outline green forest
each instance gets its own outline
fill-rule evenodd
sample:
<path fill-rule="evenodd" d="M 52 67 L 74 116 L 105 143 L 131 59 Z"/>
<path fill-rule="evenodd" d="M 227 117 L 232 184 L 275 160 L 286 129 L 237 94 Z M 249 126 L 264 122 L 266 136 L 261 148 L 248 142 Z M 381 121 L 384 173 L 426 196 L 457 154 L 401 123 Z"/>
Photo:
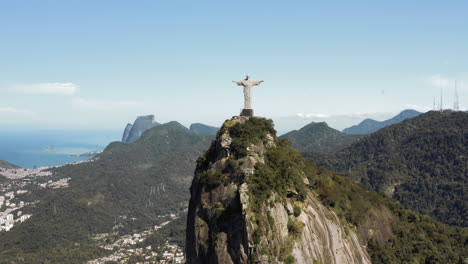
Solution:
<path fill-rule="evenodd" d="M 341 151 L 329 154 L 311 153 L 303 153 L 307 158 L 338 173 L 348 176 L 354 181 L 362 184 L 371 190 L 385 193 L 394 198 L 407 207 L 432 217 L 437 220 L 452 225 L 468 227 L 468 220 L 467 216 L 468 208 L 468 164 L 467 160 L 468 146 L 468 113 L 462 112 L 445 111 L 441 112 L 432 111 L 422 115 L 382 129 L 361 139 L 357 142 Z"/>
<path fill-rule="evenodd" d="M 92 238 L 96 234 L 116 231 L 121 235 L 144 230 L 164 221 L 156 216 L 172 213 L 181 213 L 186 209 L 189 196 L 188 190 L 197 158 L 207 149 L 213 137 L 195 135 L 177 122 L 171 122 L 146 131 L 138 141 L 130 144 L 117 142 L 111 143 L 95 161 L 53 169 L 53 180 L 70 177 L 70 187 L 61 189 L 33 189 L 23 198 L 29 201 L 39 200 L 40 202 L 28 209 L 33 216 L 27 221 L 8 232 L 0 232 L 0 263 L 78 263 L 109 254 L 109 252 L 96 246 Z"/>

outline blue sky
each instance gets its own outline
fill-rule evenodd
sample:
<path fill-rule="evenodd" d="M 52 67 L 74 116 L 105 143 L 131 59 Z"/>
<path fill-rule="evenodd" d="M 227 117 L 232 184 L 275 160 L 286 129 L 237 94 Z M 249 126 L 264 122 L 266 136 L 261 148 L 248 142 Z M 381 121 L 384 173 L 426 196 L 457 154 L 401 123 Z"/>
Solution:
<path fill-rule="evenodd" d="M 438 97 L 443 88 L 444 106 L 453 106 L 454 81 L 458 79 L 458 90 L 461 108 L 466 109 L 468 97 L 468 1 L 364 1 L 211 1 L 0 1 L 0 123 L 7 129 L 121 129 L 138 115 L 154 114 L 159 122 L 175 120 L 187 125 L 196 121 L 219 126 L 224 120 L 238 113 L 243 104 L 242 88 L 230 83 L 250 73 L 252 78 L 266 80 L 262 85 L 254 88 L 254 107 L 257 115 L 274 118 L 279 130 L 294 129 L 297 122 L 327 121 L 337 128 L 345 128 L 351 121 L 335 121 L 347 117 L 357 122 L 365 117 L 384 118 L 407 108 L 431 110 L 434 95 Z"/>

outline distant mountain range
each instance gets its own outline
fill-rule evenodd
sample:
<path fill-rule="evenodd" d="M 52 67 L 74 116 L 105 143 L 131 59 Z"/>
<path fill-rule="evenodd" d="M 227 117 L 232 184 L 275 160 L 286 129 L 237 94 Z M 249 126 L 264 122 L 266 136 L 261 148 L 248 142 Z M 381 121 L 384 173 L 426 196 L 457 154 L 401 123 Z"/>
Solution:
<path fill-rule="evenodd" d="M 384 127 L 398 123 L 409 118 L 415 117 L 421 114 L 420 112 L 413 110 L 405 110 L 392 118 L 381 122 L 370 119 L 366 119 L 359 124 L 343 130 L 343 133 L 328 126 L 326 122 L 311 123 L 298 130 L 294 130 L 281 136 L 281 137 L 289 140 L 292 144 L 292 146 L 301 152 L 319 152 L 326 153 L 338 151 L 350 145 L 364 136 L 364 135 L 372 133 Z"/>
<path fill-rule="evenodd" d="M 409 118 L 413 118 L 423 113 L 414 110 L 408 109 L 403 111 L 394 117 L 390 119 L 383 121 L 378 121 L 371 119 L 366 119 L 361 122 L 357 125 L 352 126 L 343 130 L 343 133 L 350 134 L 358 134 L 363 135 L 372 133 L 384 127 L 401 122 L 402 121 Z"/>
<path fill-rule="evenodd" d="M 310 159 L 321 165 L 329 168 L 336 172 L 347 175 L 355 181 L 363 184 L 371 190 L 383 192 L 399 201 L 404 205 L 448 224 L 468 227 L 467 211 L 468 191 L 468 164 L 467 160 L 468 146 L 468 116 L 467 112 L 442 111 L 431 111 L 417 117 L 405 120 L 400 123 L 386 127 L 361 139 L 337 153 L 326 154 L 310 153 L 304 154 Z"/>
<path fill-rule="evenodd" d="M 282 136 L 289 139 L 298 150 L 303 151 L 329 152 L 338 150 L 359 138 L 359 137 L 347 135 L 365 135 L 376 131 L 386 126 L 400 122 L 406 119 L 420 115 L 421 113 L 417 111 L 408 109 L 403 111 L 393 118 L 383 121 L 378 121 L 371 119 L 366 119 L 357 125 L 344 129 L 342 133 L 339 131 L 331 128 L 324 122 L 313 122 L 305 126 L 299 130 L 294 130 Z M 126 143 L 133 142 L 139 139 L 145 131 L 153 127 L 160 125 L 155 119 L 155 115 L 137 116 L 133 124 L 126 124 L 121 141 Z M 190 125 L 189 130 L 198 135 L 211 135 L 215 136 L 219 128 L 199 123 L 194 123 Z"/>
<path fill-rule="evenodd" d="M 9 163 L 5 161 L 0 160 L 0 168 L 11 169 L 20 168 L 20 167 L 14 164 Z"/>
<path fill-rule="evenodd" d="M 143 134 L 147 130 L 160 125 L 159 123 L 154 120 L 154 115 L 147 115 L 145 116 L 138 116 L 136 120 L 135 120 L 133 124 L 129 124 L 125 127 L 124 131 L 121 142 L 127 143 L 134 142 L 140 138 Z M 207 136 L 211 135 L 215 136 L 219 128 L 214 127 L 199 123 L 195 123 L 191 125 L 189 130 L 193 133 L 198 135 Z"/>
<path fill-rule="evenodd" d="M 195 123 L 190 125 L 190 131 L 191 131 L 196 134 L 201 135 L 210 135 L 215 136 L 217 132 L 220 129 L 217 127 L 210 126 L 203 124 L 199 123 Z"/>
<path fill-rule="evenodd" d="M 289 140 L 292 144 L 292 146 L 301 152 L 332 152 L 337 151 L 351 144 L 363 136 L 357 135 L 349 135 L 329 127 L 325 122 L 315 123 L 313 122 L 298 130 L 295 130 L 281 136 L 281 137 Z"/>

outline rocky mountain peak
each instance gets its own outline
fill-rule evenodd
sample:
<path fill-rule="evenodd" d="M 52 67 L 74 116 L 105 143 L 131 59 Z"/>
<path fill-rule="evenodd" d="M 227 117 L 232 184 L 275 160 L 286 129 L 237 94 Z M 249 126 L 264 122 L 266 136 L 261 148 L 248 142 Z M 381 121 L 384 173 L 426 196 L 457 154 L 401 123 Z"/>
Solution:
<path fill-rule="evenodd" d="M 382 194 L 367 191 L 365 187 L 306 161 L 300 153 L 292 147 L 288 140 L 277 137 L 271 120 L 255 117 L 236 117 L 224 123 L 208 151 L 198 160 L 191 188 L 186 234 L 186 249 L 187 263 L 266 263 L 392 263 L 458 263 L 467 258 L 465 244 L 468 234 L 466 229 L 447 226 L 405 208 L 398 203 Z"/>
<path fill-rule="evenodd" d="M 148 115 L 144 116 L 138 116 L 134 122 L 132 126 L 132 124 L 127 124 L 124 131 L 122 138 L 122 142 L 128 143 L 137 141 L 143 134 L 145 131 L 156 126 L 160 125 L 159 123 L 155 122 L 154 115 Z"/>
<path fill-rule="evenodd" d="M 187 263 L 295 263 L 310 263 L 315 260 L 325 263 L 370 263 L 367 253 L 358 241 L 356 234 L 352 232 L 346 238 L 337 215 L 322 205 L 314 195 L 307 191 L 308 179 L 305 172 L 305 165 L 299 153 L 292 148 L 286 140 L 278 139 L 271 120 L 255 117 L 236 117 L 225 122 L 218 133 L 216 139 L 204 156 L 198 159 L 194 179 L 192 183 L 187 224 Z"/>

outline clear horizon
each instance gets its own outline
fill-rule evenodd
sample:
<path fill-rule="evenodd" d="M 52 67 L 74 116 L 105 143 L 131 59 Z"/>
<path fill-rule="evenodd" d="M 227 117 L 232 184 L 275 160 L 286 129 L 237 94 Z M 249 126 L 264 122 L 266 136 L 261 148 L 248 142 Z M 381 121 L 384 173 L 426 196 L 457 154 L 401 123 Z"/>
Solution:
<path fill-rule="evenodd" d="M 370 1 L 334 4 L 303 1 L 291 3 L 271 1 L 224 3 L 210 1 L 201 3 L 140 1 L 136 3 L 109 1 L 85 1 L 73 2 L 53 1 L 21 2 L 15 1 L 0 3 L 0 58 L 0 122 L 9 130 L 34 129 L 123 130 L 124 126 L 140 115 L 154 114 L 158 122 L 178 121 L 185 126 L 197 122 L 218 126 L 226 119 L 238 114 L 243 105 L 242 89 L 231 83 L 250 73 L 252 78 L 266 81 L 253 89 L 253 102 L 256 115 L 273 118 L 279 131 L 293 130 L 313 121 L 325 121 L 332 127 L 340 130 L 367 118 L 384 120 L 407 108 L 423 111 L 432 110 L 434 96 L 438 102 L 442 91 L 445 108 L 452 108 L 456 79 L 461 110 L 466 110 L 468 97 L 468 27 L 466 17 L 467 1 L 439 1 L 375 3 Z"/>

